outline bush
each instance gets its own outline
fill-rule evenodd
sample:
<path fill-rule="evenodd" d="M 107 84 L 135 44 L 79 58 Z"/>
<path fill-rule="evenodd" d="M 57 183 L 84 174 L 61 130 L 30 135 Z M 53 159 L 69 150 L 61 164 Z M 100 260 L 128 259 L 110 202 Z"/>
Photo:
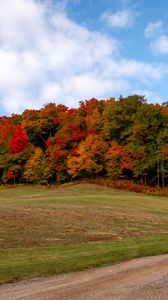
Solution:
<path fill-rule="evenodd" d="M 96 184 L 103 186 L 111 187 L 117 189 L 121 190 L 125 190 L 140 193 L 144 193 L 148 195 L 160 196 L 164 196 L 168 197 L 168 188 L 162 188 L 156 187 L 146 186 L 142 184 L 138 184 L 132 181 L 126 180 L 113 180 L 106 178 L 100 178 L 98 179 L 87 179 L 86 182 Z"/>

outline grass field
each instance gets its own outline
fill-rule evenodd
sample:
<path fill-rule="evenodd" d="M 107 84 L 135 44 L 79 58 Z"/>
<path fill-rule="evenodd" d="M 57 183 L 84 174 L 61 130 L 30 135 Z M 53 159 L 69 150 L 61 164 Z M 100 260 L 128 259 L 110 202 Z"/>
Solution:
<path fill-rule="evenodd" d="M 150 196 L 123 191 L 87 184 L 81 184 L 75 186 L 63 188 L 39 189 L 31 187 L 23 187 L 4 190 L 0 190 L 0 283 L 9 282 L 22 279 L 56 274 L 71 271 L 81 270 L 92 267 L 102 266 L 139 256 L 152 255 L 164 253 L 168 253 L 168 198 Z"/>

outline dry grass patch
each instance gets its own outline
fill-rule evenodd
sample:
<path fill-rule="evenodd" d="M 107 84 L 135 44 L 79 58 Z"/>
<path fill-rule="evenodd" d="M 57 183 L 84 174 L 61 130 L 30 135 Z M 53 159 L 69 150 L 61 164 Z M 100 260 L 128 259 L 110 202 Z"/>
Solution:
<path fill-rule="evenodd" d="M 0 248 L 43 246 L 54 246 L 81 243 L 92 241 L 104 241 L 119 240 L 134 237 L 146 237 L 166 235 L 168 226 L 168 198 L 148 196 L 124 191 L 120 191 L 93 185 L 85 184 L 65 188 L 41 190 L 29 187 L 22 187 L 9 190 L 0 191 Z"/>

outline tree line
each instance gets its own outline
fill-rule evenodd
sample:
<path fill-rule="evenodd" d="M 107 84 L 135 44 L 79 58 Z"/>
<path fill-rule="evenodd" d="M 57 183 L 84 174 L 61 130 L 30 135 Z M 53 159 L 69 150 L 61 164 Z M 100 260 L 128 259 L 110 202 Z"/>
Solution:
<path fill-rule="evenodd" d="M 111 97 L 109 100 L 98 100 L 94 98 L 89 100 L 79 102 L 78 108 L 68 108 L 66 105 L 50 103 L 38 110 L 26 110 L 21 114 L 14 114 L 0 117 L 0 184 L 25 183 L 41 184 L 66 182 L 75 179 L 106 177 L 117 180 L 123 179 L 127 179 L 146 184 L 163 187 L 168 184 L 168 102 L 161 104 L 148 104 L 143 96 L 133 95 L 125 98 L 121 97 L 118 101 Z"/>

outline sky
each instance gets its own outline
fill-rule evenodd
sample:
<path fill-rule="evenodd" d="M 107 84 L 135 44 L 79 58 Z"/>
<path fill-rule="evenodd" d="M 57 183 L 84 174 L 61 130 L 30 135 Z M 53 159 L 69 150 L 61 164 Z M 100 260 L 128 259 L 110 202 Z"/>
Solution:
<path fill-rule="evenodd" d="M 135 94 L 145 95 L 149 103 L 162 103 L 168 99 L 168 0 L 54 0 L 0 0 L 0 115 L 8 115 L 12 113 L 20 113 L 27 109 L 38 109 L 49 102 L 62 103 L 70 107 L 77 107 L 80 100 L 84 100 L 92 98 L 104 99 L 124 97 Z"/>

